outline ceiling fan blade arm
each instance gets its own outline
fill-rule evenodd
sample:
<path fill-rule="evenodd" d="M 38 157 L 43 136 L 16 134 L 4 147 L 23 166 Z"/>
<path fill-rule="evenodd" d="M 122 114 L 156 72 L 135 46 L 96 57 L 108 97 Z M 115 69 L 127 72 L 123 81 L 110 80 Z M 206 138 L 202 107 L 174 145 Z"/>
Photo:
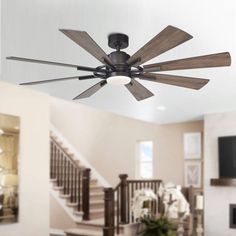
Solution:
<path fill-rule="evenodd" d="M 196 78 L 182 76 L 170 75 L 165 74 L 149 73 L 145 73 L 139 76 L 137 76 L 141 79 L 149 81 L 155 82 L 172 85 L 186 88 L 198 90 L 205 86 L 209 81 L 208 79 Z"/>
<path fill-rule="evenodd" d="M 87 75 L 85 76 L 79 76 L 78 79 L 81 80 L 82 80 L 92 79 L 99 78 L 93 75 Z"/>
<path fill-rule="evenodd" d="M 82 71 L 93 72 L 97 72 L 98 71 L 97 68 L 87 67 L 81 66 L 77 66 L 77 70 Z"/>
<path fill-rule="evenodd" d="M 153 96 L 155 95 L 141 84 L 134 79 L 132 79 L 130 83 L 124 86 L 129 90 L 129 91 L 135 98 L 138 101 L 140 101 L 148 98 Z"/>
<path fill-rule="evenodd" d="M 50 65 L 61 66 L 65 67 L 69 67 L 76 68 L 78 70 L 91 72 L 95 72 L 99 71 L 95 68 L 87 67 L 71 64 L 56 62 L 42 60 L 26 58 L 11 56 L 5 58 L 8 60 L 13 60 L 25 62 L 34 63 Z"/>
<path fill-rule="evenodd" d="M 100 89 L 107 84 L 106 80 L 102 80 L 102 81 L 94 85 L 77 96 L 72 99 L 74 100 L 81 99 L 90 97 L 92 95 L 98 91 Z"/>
<path fill-rule="evenodd" d="M 25 62 L 34 63 L 45 64 L 58 66 L 71 67 L 77 68 L 78 66 L 79 65 L 69 64 L 57 62 L 48 61 L 35 59 L 24 58 L 20 57 L 10 56 L 5 58 L 8 60 L 13 60 Z"/>
<path fill-rule="evenodd" d="M 73 77 L 68 77 L 53 79 L 43 80 L 37 81 L 25 82 L 18 84 L 21 85 L 32 85 L 41 84 L 55 82 L 63 81 L 68 80 L 78 79 L 80 77 L 78 76 L 71 76 Z"/>
<path fill-rule="evenodd" d="M 195 57 L 181 59 L 177 60 L 169 61 L 158 63 L 148 65 L 144 65 L 143 68 L 144 68 L 144 72 L 155 72 L 159 71 L 180 70 L 191 69 L 204 68 L 219 67 L 230 66 L 231 64 L 231 57 L 229 52 L 222 52 L 224 53 L 220 53 L 207 55 Z"/>
<path fill-rule="evenodd" d="M 163 53 L 187 41 L 193 38 L 191 35 L 182 30 L 175 27 L 169 25 L 162 31 L 147 43 L 133 55 L 126 62 L 130 65 L 134 64 L 134 60 L 135 61 L 140 58 L 140 61 L 134 65 L 140 65 Z"/>
<path fill-rule="evenodd" d="M 93 56 L 98 60 L 103 63 L 105 63 L 104 59 L 111 64 L 112 64 L 112 62 L 105 52 L 101 49 L 101 48 L 91 37 L 87 32 L 83 31 L 79 31 L 67 29 L 59 29 L 59 31 L 60 31 L 81 47 Z"/>

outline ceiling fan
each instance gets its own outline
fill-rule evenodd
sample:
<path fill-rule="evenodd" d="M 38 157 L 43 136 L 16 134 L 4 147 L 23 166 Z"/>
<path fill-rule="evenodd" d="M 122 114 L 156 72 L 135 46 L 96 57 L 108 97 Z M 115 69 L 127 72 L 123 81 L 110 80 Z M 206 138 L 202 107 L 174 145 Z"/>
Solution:
<path fill-rule="evenodd" d="M 76 68 L 78 70 L 92 72 L 92 75 L 80 76 L 76 76 L 38 81 L 20 83 L 20 85 L 30 85 L 76 79 L 81 80 L 94 79 L 98 78 L 102 80 L 86 90 L 74 98 L 74 100 L 89 97 L 95 93 L 100 89 L 107 84 L 124 85 L 138 101 L 148 98 L 155 95 L 135 79 L 136 78 L 143 80 L 161 83 L 199 90 L 210 81 L 206 79 L 155 73 L 164 71 L 216 67 L 230 66 L 231 62 L 230 54 L 226 52 L 189 58 L 162 62 L 141 66 L 142 64 L 163 53 L 193 38 L 192 36 L 180 29 L 169 25 L 141 48 L 136 53 L 131 56 L 120 50 L 128 47 L 129 42 L 128 35 L 117 33 L 108 35 L 108 46 L 116 50 L 107 55 L 90 36 L 87 32 L 83 31 L 70 30 L 66 29 L 59 30 L 102 63 L 102 65 L 95 68 L 82 66 L 74 64 L 69 64 L 10 56 L 6 59 L 28 62 L 37 63 Z"/>

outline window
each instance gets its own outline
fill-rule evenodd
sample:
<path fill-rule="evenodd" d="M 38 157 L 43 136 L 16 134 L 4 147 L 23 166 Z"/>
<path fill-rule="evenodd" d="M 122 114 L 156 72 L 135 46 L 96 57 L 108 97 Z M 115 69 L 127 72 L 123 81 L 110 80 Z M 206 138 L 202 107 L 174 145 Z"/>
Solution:
<path fill-rule="evenodd" d="M 139 178 L 148 179 L 153 178 L 153 142 L 151 141 L 139 141 L 138 144 L 137 162 L 136 173 L 136 177 Z"/>

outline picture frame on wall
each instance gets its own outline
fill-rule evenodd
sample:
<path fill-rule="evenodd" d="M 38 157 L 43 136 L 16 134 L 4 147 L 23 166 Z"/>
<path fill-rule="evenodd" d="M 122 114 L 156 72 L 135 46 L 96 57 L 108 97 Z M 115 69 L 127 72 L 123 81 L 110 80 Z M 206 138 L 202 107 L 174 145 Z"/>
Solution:
<path fill-rule="evenodd" d="M 190 159 L 194 160 L 195 159 L 201 159 L 202 152 L 201 137 L 201 133 L 199 132 L 194 132 L 190 133 L 184 133 L 184 158 L 188 160 Z"/>
<path fill-rule="evenodd" d="M 202 174 L 201 165 L 201 161 L 188 161 L 190 162 L 185 162 L 184 171 L 184 183 L 185 187 L 189 187 L 191 186 L 197 188 L 201 188 L 202 182 L 202 178 L 201 180 Z"/>

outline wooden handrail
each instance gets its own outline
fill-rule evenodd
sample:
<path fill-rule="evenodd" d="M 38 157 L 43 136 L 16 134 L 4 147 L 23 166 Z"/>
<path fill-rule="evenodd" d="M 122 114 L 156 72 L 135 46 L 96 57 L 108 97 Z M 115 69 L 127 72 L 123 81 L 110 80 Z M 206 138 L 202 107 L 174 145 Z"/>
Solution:
<path fill-rule="evenodd" d="M 61 146 L 52 135 L 50 138 L 53 143 L 57 146 L 57 148 L 61 150 L 62 153 L 63 151 L 63 153 L 73 164 L 74 165 L 78 167 L 80 167 L 78 165 L 71 157 Z"/>
<path fill-rule="evenodd" d="M 90 169 L 86 168 L 81 168 L 76 161 L 74 161 L 71 157 L 52 136 L 51 140 L 50 171 L 50 175 L 51 179 L 56 179 L 57 186 L 63 187 L 63 194 L 70 196 L 70 202 L 77 204 L 77 211 L 83 211 L 83 220 L 90 220 L 90 207 L 89 209 L 90 201 Z"/>

